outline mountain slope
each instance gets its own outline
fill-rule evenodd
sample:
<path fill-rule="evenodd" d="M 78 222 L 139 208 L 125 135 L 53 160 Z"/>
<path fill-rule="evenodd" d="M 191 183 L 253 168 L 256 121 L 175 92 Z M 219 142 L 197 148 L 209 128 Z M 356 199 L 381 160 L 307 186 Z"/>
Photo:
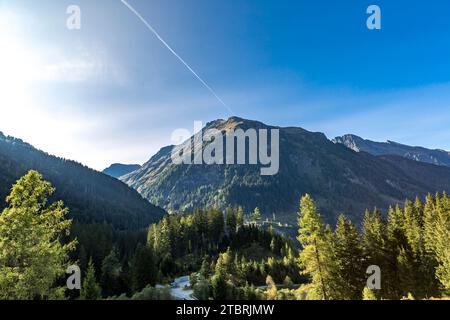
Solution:
<path fill-rule="evenodd" d="M 164 148 L 154 156 L 138 170 L 120 178 L 125 182 L 137 190 L 150 201 L 169 210 L 188 210 L 193 208 L 210 206 L 223 209 L 228 206 L 242 205 L 247 212 L 258 206 L 264 215 L 269 216 L 274 213 L 291 223 L 295 223 L 299 197 L 309 192 L 316 200 L 327 221 L 333 221 L 339 213 L 344 212 L 360 222 L 365 209 L 377 206 L 384 210 L 390 205 L 418 195 L 450 189 L 450 169 L 402 159 L 402 168 L 389 158 L 376 157 L 366 153 L 356 153 L 344 146 L 330 141 L 321 133 L 311 133 L 299 127 L 280 128 L 280 170 L 276 176 L 261 176 L 259 165 L 176 165 L 172 163 L 170 153 L 173 147 Z M 206 125 L 205 129 L 213 128 L 224 132 L 239 128 L 245 130 L 249 128 L 264 129 L 276 128 L 261 123 L 233 117 L 227 120 L 217 120 Z"/>
<path fill-rule="evenodd" d="M 123 176 L 132 172 L 139 169 L 142 166 L 135 164 L 128 165 L 126 164 L 120 164 L 116 163 L 118 164 L 113 164 L 109 167 L 103 170 L 102 173 L 103 173 L 115 178 L 120 178 L 118 177 Z"/>
<path fill-rule="evenodd" d="M 116 229 L 139 228 L 146 227 L 149 223 L 158 221 L 165 211 L 151 204 L 140 196 L 137 192 L 118 180 L 69 160 L 55 157 L 36 149 L 22 140 L 0 134 L 0 208 L 5 205 L 4 200 L 9 193 L 11 187 L 19 177 L 23 176 L 26 172 L 32 169 L 39 171 L 45 179 L 51 182 L 56 189 L 55 199 L 62 199 L 70 210 L 70 216 L 80 223 L 111 223 Z"/>
<path fill-rule="evenodd" d="M 407 158 L 408 159 L 437 165 L 450 167 L 450 152 L 442 150 L 433 150 L 420 147 L 416 147 L 405 145 L 390 141 L 384 143 L 367 140 L 354 135 L 344 135 L 344 136 L 333 139 L 334 143 L 342 144 L 357 152 L 366 152 L 376 156 L 385 155 L 395 155 Z"/>

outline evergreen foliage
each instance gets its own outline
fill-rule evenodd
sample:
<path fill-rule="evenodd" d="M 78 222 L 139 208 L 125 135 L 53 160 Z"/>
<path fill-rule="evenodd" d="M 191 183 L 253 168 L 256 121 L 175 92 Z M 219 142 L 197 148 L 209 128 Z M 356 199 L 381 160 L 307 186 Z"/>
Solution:
<path fill-rule="evenodd" d="M 16 182 L 7 198 L 7 207 L 0 216 L 0 299 L 46 299 L 63 297 L 64 290 L 56 285 L 56 281 L 64 275 L 69 261 L 69 252 L 74 249 L 76 242 L 70 241 L 63 244 L 63 240 L 69 235 L 71 220 L 64 219 L 68 212 L 61 201 L 50 203 L 49 199 L 55 190 L 49 182 L 43 180 L 41 175 L 35 171 L 30 171 Z"/>

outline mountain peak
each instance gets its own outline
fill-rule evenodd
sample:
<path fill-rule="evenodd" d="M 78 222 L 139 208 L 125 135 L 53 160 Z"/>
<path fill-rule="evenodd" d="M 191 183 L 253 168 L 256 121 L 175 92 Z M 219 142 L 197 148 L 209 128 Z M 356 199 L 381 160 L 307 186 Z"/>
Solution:
<path fill-rule="evenodd" d="M 103 173 L 113 177 L 116 178 L 123 176 L 141 168 L 141 166 L 137 164 L 125 164 L 115 163 L 110 166 L 102 171 Z"/>
<path fill-rule="evenodd" d="M 261 176 L 259 166 L 247 165 L 238 165 L 174 164 L 168 151 L 172 148 L 162 150 L 155 155 L 140 169 L 120 179 L 140 192 L 146 199 L 172 212 L 184 212 L 199 208 L 212 207 L 224 210 L 228 207 L 241 206 L 246 212 L 250 212 L 256 207 L 260 208 L 262 213 L 267 216 L 275 212 L 287 221 L 294 222 L 296 217 L 298 197 L 305 193 L 309 193 L 318 201 L 320 209 L 330 222 L 335 220 L 337 212 L 344 212 L 351 216 L 360 218 L 366 208 L 376 205 L 383 209 L 402 200 L 410 194 L 424 195 L 431 190 L 446 189 L 450 175 L 450 169 L 423 165 L 406 159 L 400 164 L 405 167 L 400 170 L 394 159 L 377 157 L 364 153 L 356 153 L 337 145 L 344 141 L 353 143 L 356 149 L 364 139 L 353 135 L 337 138 L 334 145 L 323 133 L 313 133 L 299 127 L 277 127 L 238 117 L 230 117 L 209 122 L 204 129 L 230 130 L 235 129 L 279 129 L 279 173 L 273 176 Z M 436 179 L 416 179 L 417 172 L 436 175 Z M 400 171 L 411 172 L 404 176 Z"/>
<path fill-rule="evenodd" d="M 363 151 L 376 156 L 394 155 L 403 157 L 412 160 L 437 165 L 450 167 L 450 153 L 442 150 L 433 150 L 422 147 L 411 146 L 399 143 L 388 139 L 387 142 L 376 142 L 364 139 L 354 135 L 345 135 L 340 137 L 337 137 L 332 141 L 337 144 L 342 144 L 351 149 L 357 152 Z"/>
<path fill-rule="evenodd" d="M 332 142 L 335 144 L 342 144 L 346 146 L 350 149 L 356 152 L 357 152 L 364 151 L 360 149 L 362 144 L 364 144 L 364 139 L 356 135 L 351 134 L 347 134 L 333 139 L 332 138 Z"/>
<path fill-rule="evenodd" d="M 218 119 L 207 123 L 204 129 L 215 129 L 226 132 L 232 130 L 241 129 L 245 130 L 252 129 L 267 129 L 271 127 L 263 123 L 258 121 L 241 118 L 242 117 L 233 116 L 227 119 Z"/>

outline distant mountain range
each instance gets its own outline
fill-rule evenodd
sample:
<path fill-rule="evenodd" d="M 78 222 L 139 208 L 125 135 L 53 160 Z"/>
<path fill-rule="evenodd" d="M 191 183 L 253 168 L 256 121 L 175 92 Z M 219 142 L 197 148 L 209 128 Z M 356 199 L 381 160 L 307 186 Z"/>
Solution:
<path fill-rule="evenodd" d="M 113 177 L 118 178 L 134 171 L 138 170 L 141 166 L 136 164 L 126 165 L 128 164 L 120 164 L 116 163 L 107 168 L 102 171 L 103 173 Z"/>
<path fill-rule="evenodd" d="M 376 142 L 364 139 L 355 135 L 348 134 L 341 137 L 336 137 L 332 142 L 342 144 L 357 152 L 366 152 L 376 156 L 385 155 L 395 155 L 421 162 L 450 167 L 450 152 L 442 150 L 432 150 L 421 147 L 416 147 L 405 145 L 391 141 L 383 142 Z"/>
<path fill-rule="evenodd" d="M 280 169 L 277 176 L 261 176 L 259 165 L 175 165 L 171 160 L 172 145 L 162 149 L 140 168 L 120 178 L 151 202 L 170 211 L 184 211 L 199 207 L 214 207 L 223 209 L 229 206 L 242 205 L 247 212 L 259 207 L 264 216 L 271 217 L 274 212 L 283 220 L 295 224 L 298 208 L 298 202 L 301 195 L 309 192 L 318 202 L 319 207 L 327 221 L 332 222 L 342 212 L 360 222 L 366 208 L 372 209 L 376 206 L 382 209 L 387 209 L 389 205 L 403 202 L 407 198 L 412 198 L 439 191 L 450 190 L 450 168 L 432 165 L 404 158 L 404 152 L 401 156 L 388 154 L 374 155 L 364 152 L 355 152 L 340 143 L 334 143 L 326 138 L 324 134 L 310 132 L 298 127 L 278 128 L 254 121 L 233 117 L 227 120 L 218 120 L 208 123 L 204 129 L 215 129 L 225 132 L 235 129 L 269 129 L 276 128 L 280 130 Z M 445 161 L 439 157 L 440 163 Z"/>
<path fill-rule="evenodd" d="M 4 206 L 6 197 L 9 193 L 11 187 L 17 180 L 31 169 L 36 170 L 42 174 L 46 180 L 50 181 L 56 189 L 55 199 L 61 199 L 70 210 L 70 216 L 80 223 L 108 223 L 117 229 L 134 229 L 147 227 L 150 223 L 158 221 L 165 214 L 164 210 L 153 205 L 143 198 L 134 190 L 116 179 L 86 167 L 76 162 L 56 157 L 39 150 L 19 139 L 5 136 L 0 131 L 0 211 Z"/>

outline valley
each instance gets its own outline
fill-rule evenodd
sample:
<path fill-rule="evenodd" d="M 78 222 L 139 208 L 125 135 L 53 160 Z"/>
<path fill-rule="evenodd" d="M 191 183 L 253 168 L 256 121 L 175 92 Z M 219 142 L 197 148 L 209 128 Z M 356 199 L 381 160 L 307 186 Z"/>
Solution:
<path fill-rule="evenodd" d="M 280 172 L 273 176 L 260 175 L 260 165 L 176 164 L 171 162 L 172 145 L 162 149 L 142 166 L 115 164 L 102 173 L 89 169 L 75 162 L 49 155 L 16 138 L 0 134 L 0 190 L 4 199 L 14 185 L 0 219 L 11 216 L 21 224 L 20 216 L 16 216 L 10 201 L 25 191 L 28 197 L 42 189 L 28 187 L 36 184 L 48 189 L 48 201 L 64 200 L 56 206 L 50 205 L 45 211 L 64 205 L 70 224 L 70 237 L 64 236 L 60 241 L 74 246 L 65 259 L 75 261 L 85 275 L 81 292 L 66 292 L 68 298 L 133 300 L 174 299 L 180 300 L 235 299 L 255 300 L 275 299 L 288 300 L 318 299 L 321 291 L 331 299 L 389 298 L 395 300 L 412 293 L 417 297 L 440 296 L 445 285 L 448 248 L 448 195 L 441 192 L 450 189 L 450 167 L 430 164 L 429 158 L 410 157 L 411 152 L 401 155 L 385 146 L 383 153 L 371 154 L 355 144 L 328 140 L 323 134 L 310 132 L 300 128 L 280 128 L 253 121 L 233 117 L 211 122 L 204 128 L 222 132 L 228 128 L 247 129 L 253 126 L 264 130 L 277 128 L 280 133 Z M 387 271 L 394 265 L 416 281 L 414 285 L 391 274 L 384 275 L 387 287 L 379 292 L 362 292 L 367 262 L 383 265 Z M 326 279 L 327 287 L 318 282 L 314 258 L 307 253 L 316 245 L 320 251 L 322 268 L 331 270 Z M 36 194 L 36 201 L 44 201 L 37 208 L 47 207 L 47 200 Z M 321 243 L 309 240 L 312 235 L 313 229 Z M 35 210 L 23 203 L 21 210 Z M 406 266 L 417 265 L 417 271 L 412 271 Z M 0 224 L 0 235 L 8 233 Z M 339 267 L 334 261 L 342 261 L 345 267 Z"/>

